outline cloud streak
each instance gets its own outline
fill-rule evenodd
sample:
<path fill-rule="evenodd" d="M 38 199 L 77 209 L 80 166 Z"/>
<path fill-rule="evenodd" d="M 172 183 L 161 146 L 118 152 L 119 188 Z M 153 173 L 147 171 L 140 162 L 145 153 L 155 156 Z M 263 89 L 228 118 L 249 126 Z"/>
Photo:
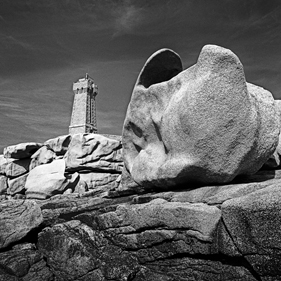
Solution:
<path fill-rule="evenodd" d="M 128 34 L 134 32 L 135 28 L 139 26 L 143 22 L 144 18 L 144 9 L 135 5 L 128 0 L 125 0 L 119 5 L 115 8 L 112 9 L 112 13 L 114 18 L 114 25 L 115 31 L 114 36 L 117 36 L 123 34 Z"/>

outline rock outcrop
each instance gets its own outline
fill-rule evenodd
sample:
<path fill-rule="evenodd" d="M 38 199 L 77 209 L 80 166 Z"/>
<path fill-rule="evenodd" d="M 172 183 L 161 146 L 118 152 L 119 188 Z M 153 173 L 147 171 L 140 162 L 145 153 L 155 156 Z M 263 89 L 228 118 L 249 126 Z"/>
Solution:
<path fill-rule="evenodd" d="M 280 122 L 272 95 L 269 91 L 246 82 L 243 67 L 237 56 L 229 50 L 218 46 L 208 45 L 203 48 L 195 65 L 183 71 L 179 56 L 171 50 L 165 49 L 158 51 L 149 58 L 142 70 L 137 80 L 126 115 L 123 131 L 123 142 L 124 164 L 135 182 L 147 188 L 155 187 L 166 188 L 189 182 L 198 182 L 202 184 L 231 182 L 238 174 L 252 174 L 258 171 L 265 162 L 273 153 L 278 143 L 279 127 Z"/>
<path fill-rule="evenodd" d="M 26 191 L 25 193 L 27 198 L 44 199 L 48 198 L 57 194 L 61 194 L 67 189 L 72 187 L 73 189 L 78 182 L 78 173 L 74 178 L 70 177 L 70 178 L 65 177 L 65 163 L 64 159 L 56 159 L 52 163 L 38 166 L 32 170 L 30 172 L 27 178 L 25 186 Z"/>
<path fill-rule="evenodd" d="M 4 248 L 13 243 L 18 241 L 22 238 L 33 229 L 37 227 L 42 223 L 43 219 L 40 208 L 34 201 L 16 200 L 6 200 L 0 202 L 1 223 L 0 242 L 0 249 Z"/>
<path fill-rule="evenodd" d="M 110 172 L 121 173 L 123 165 L 121 146 L 122 148 L 121 141 L 108 138 L 101 135 L 95 134 L 75 134 L 72 138 L 67 152 L 65 156 L 66 166 L 66 171 L 79 171 L 84 170 L 102 172 Z"/>
<path fill-rule="evenodd" d="M 122 154 L 122 145 L 120 136 L 106 136 L 95 134 L 76 134 L 57 137 L 46 141 L 43 145 L 28 143 L 19 144 L 5 149 L 5 155 L 0 156 L 0 198 L 8 197 L 13 198 L 45 199 L 58 194 L 63 194 L 76 193 L 80 194 L 89 192 L 93 195 L 104 194 L 112 189 L 116 188 L 118 184 L 117 179 L 121 173 L 123 167 Z"/>
<path fill-rule="evenodd" d="M 15 145 L 7 146 L 9 147 L 4 148 L 3 154 L 5 158 L 9 158 L 22 159 L 31 157 L 42 145 L 43 144 L 32 142 L 28 143 L 23 143 Z"/>
<path fill-rule="evenodd" d="M 60 195 L 44 200 L 9 200 L 2 200 L 0 218 L 2 251 L 0 251 L 0 280 L 50 280 L 121 280 L 141 281 L 154 280 L 197 280 L 201 281 L 234 280 L 272 281 L 281 279 L 280 265 L 281 261 L 280 254 L 281 249 L 279 228 L 280 220 L 279 192 L 281 181 L 281 170 L 259 172 L 252 176 L 240 177 L 230 185 L 205 186 L 197 189 L 156 192 L 118 197 L 81 195 L 77 194 Z"/>
<path fill-rule="evenodd" d="M 63 155 L 67 152 L 69 144 L 70 144 L 71 139 L 71 135 L 63 135 L 65 136 L 61 136 L 51 139 L 47 140 L 44 144 L 45 145 L 48 147 L 59 156 L 62 155 Z"/>

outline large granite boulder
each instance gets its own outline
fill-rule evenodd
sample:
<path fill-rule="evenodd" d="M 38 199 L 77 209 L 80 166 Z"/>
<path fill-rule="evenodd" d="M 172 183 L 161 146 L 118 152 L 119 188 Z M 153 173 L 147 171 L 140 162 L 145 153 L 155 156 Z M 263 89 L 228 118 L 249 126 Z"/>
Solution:
<path fill-rule="evenodd" d="M 19 159 L 28 158 L 32 156 L 42 145 L 43 144 L 33 142 L 29 142 L 27 143 L 21 143 L 16 145 L 12 145 L 5 148 L 4 149 L 3 153 L 5 158 L 12 158 Z"/>
<path fill-rule="evenodd" d="M 31 230 L 37 227 L 42 223 L 43 219 L 41 211 L 39 207 L 35 202 L 31 200 L 27 201 L 23 200 L 6 200 L 0 202 L 0 223 L 1 227 L 0 236 L 0 249 L 4 248 L 26 236 Z"/>
<path fill-rule="evenodd" d="M 44 199 L 48 198 L 57 194 L 61 194 L 69 188 L 75 188 L 75 186 L 78 182 L 79 178 L 77 172 L 75 175 L 67 177 L 65 175 L 65 163 L 64 159 L 58 159 L 48 164 L 38 166 L 30 171 L 26 180 L 25 186 L 26 192 L 26 197 L 36 199 Z"/>
<path fill-rule="evenodd" d="M 178 55 L 171 50 L 165 49 L 158 51 L 149 58 L 137 79 L 127 111 L 123 129 L 123 150 L 124 162 L 134 181 L 143 186 L 148 187 L 156 186 L 163 188 L 189 182 L 212 183 L 228 183 L 240 174 L 252 174 L 258 171 L 265 162 L 273 153 L 278 143 L 279 127 L 280 123 L 272 95 L 269 91 L 246 82 L 242 64 L 234 53 L 227 49 L 212 45 L 208 45 L 203 48 L 195 65 L 183 71 L 181 61 Z"/>
<path fill-rule="evenodd" d="M 84 170 L 93 171 L 104 172 L 121 173 L 123 165 L 122 156 L 122 145 L 120 141 L 105 137 L 101 135 L 95 134 L 77 134 L 73 135 L 67 152 L 65 155 L 66 166 L 66 170 L 71 172 Z"/>

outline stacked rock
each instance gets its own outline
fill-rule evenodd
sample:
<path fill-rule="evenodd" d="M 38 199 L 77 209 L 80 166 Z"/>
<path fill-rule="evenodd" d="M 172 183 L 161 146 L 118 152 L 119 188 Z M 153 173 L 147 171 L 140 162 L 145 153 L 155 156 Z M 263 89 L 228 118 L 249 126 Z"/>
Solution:
<path fill-rule="evenodd" d="M 32 160 L 31 157 L 38 149 L 42 147 L 42 144 L 36 143 L 22 143 L 17 145 L 13 145 L 5 148 L 1 156 L 0 161 L 1 184 L 0 189 L 1 195 L 7 194 L 19 198 L 23 197 L 25 188 L 25 183 L 30 169 L 29 167 Z"/>
<path fill-rule="evenodd" d="M 79 134 L 75 135 L 67 135 L 48 140 L 44 144 L 34 143 L 23 143 L 5 148 L 4 153 L 0 158 L 0 195 L 4 198 L 8 196 L 15 198 L 44 199 L 51 197 L 57 194 L 82 193 L 90 191 L 96 194 L 102 193 L 114 187 L 116 179 L 122 171 L 123 164 L 122 159 L 122 146 L 121 141 L 94 134 Z"/>

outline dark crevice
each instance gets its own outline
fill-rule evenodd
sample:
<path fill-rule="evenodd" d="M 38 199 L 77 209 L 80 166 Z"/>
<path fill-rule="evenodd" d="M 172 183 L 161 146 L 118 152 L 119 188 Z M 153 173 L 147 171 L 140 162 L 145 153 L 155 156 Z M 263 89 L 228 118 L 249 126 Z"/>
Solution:
<path fill-rule="evenodd" d="M 1 274 L 3 271 L 5 275 L 6 274 L 9 275 L 13 277 L 17 277 L 16 275 L 10 267 L 9 269 L 9 267 L 2 264 L 0 264 L 0 276 L 0 278 L 2 274 Z"/>
<path fill-rule="evenodd" d="M 142 149 L 140 146 L 134 143 L 135 149 L 136 149 L 139 154 Z"/>
<path fill-rule="evenodd" d="M 43 258 L 42 258 L 45 262 L 45 266 L 50 269 L 51 273 L 52 271 L 52 269 L 48 263 L 48 261 L 47 257 L 43 255 Z"/>
<path fill-rule="evenodd" d="M 232 257 L 221 254 L 208 255 L 200 254 L 193 254 L 193 255 L 186 253 L 178 253 L 167 257 L 156 259 L 152 262 L 146 262 L 142 264 L 148 266 L 152 263 L 158 262 L 162 260 L 165 261 L 171 260 L 188 258 L 189 259 L 199 260 L 203 260 L 215 262 L 219 262 L 225 265 L 237 267 L 243 267 L 247 269 L 257 281 L 262 281 L 261 277 L 254 271 L 252 267 L 247 261 L 244 257 Z"/>
<path fill-rule="evenodd" d="M 98 204 L 90 208 L 82 210 L 79 210 L 71 212 L 63 213 L 58 216 L 58 218 L 64 220 L 64 221 L 68 221 L 74 219 L 75 219 L 75 217 L 83 214 L 87 214 L 95 212 L 95 216 L 99 216 L 98 215 L 110 212 L 115 211 L 118 205 L 124 203 L 128 203 L 131 201 L 132 197 L 130 196 L 131 197 L 125 196 L 127 197 L 120 197 L 116 198 L 114 204 L 111 202 L 104 202 L 100 204 Z"/>
<path fill-rule="evenodd" d="M 133 281 L 136 277 L 138 273 L 140 270 L 138 267 L 137 269 L 133 271 L 127 276 L 127 280 L 125 281 Z"/>
<path fill-rule="evenodd" d="M 6 252 L 12 250 L 15 245 L 29 243 L 34 244 L 36 245 L 38 241 L 38 234 L 46 227 L 42 224 L 38 227 L 33 229 L 22 238 L 19 240 L 13 242 L 6 247 L 0 250 L 0 253 Z"/>
<path fill-rule="evenodd" d="M 38 234 L 46 227 L 42 224 L 38 227 L 33 229 L 24 237 L 20 240 L 16 242 L 16 244 L 27 243 L 37 244 L 38 240 Z"/>
<path fill-rule="evenodd" d="M 160 132 L 160 130 L 156 123 L 152 120 L 154 127 L 155 131 L 157 135 L 158 140 L 162 143 L 165 151 L 166 156 L 168 154 L 168 150 L 163 141 L 162 136 Z"/>
<path fill-rule="evenodd" d="M 246 256 L 242 253 L 241 252 L 237 246 L 229 230 L 228 229 L 226 224 L 222 216 L 221 220 L 221 224 L 222 223 L 227 233 L 227 234 L 231 240 L 233 244 L 236 248 L 239 253 L 241 254 L 243 259 L 245 266 L 258 281 L 262 281 L 262 280 L 259 275 L 254 269 L 252 266 L 245 257 Z"/>
<path fill-rule="evenodd" d="M 129 122 L 129 126 L 132 130 L 135 135 L 139 138 L 141 138 L 143 136 L 143 132 L 141 128 L 136 125 L 135 123 L 131 122 Z"/>

